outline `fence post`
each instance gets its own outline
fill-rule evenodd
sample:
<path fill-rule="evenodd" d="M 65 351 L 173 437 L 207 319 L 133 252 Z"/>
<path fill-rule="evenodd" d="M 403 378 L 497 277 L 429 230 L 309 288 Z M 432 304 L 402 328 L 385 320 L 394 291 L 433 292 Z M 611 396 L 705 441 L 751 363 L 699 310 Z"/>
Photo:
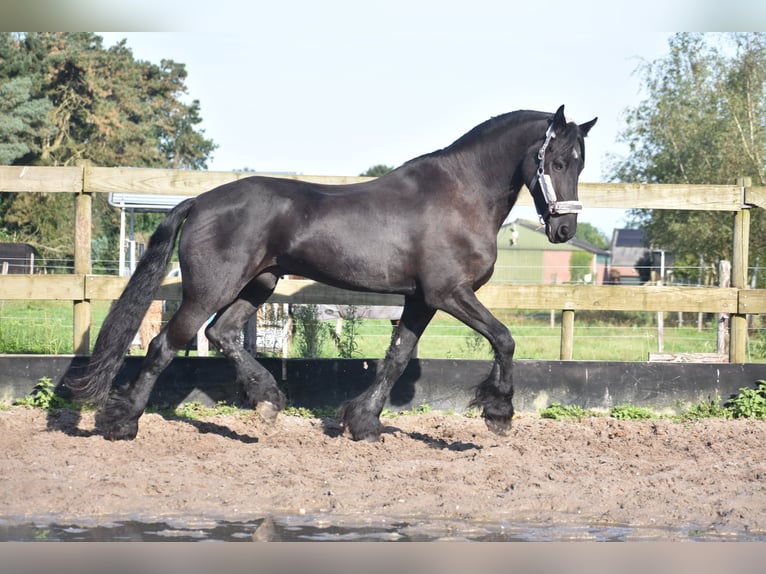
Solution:
<path fill-rule="evenodd" d="M 560 360 L 572 360 L 573 356 L 574 324 L 574 315 L 575 313 L 573 309 L 563 309 L 562 314 L 561 339 L 560 352 Z"/>
<path fill-rule="evenodd" d="M 83 277 L 91 273 L 91 220 L 92 196 L 88 193 L 80 192 L 75 197 L 74 273 Z M 89 300 L 84 299 L 73 301 L 73 354 L 78 355 L 89 355 L 90 345 L 91 305 Z"/>
<path fill-rule="evenodd" d="M 747 277 L 750 225 L 750 212 L 744 203 L 746 187 L 751 185 L 751 178 L 739 178 L 736 183 L 742 186 L 742 208 L 735 213 L 733 236 L 731 284 L 734 289 L 745 289 L 747 284 Z M 744 363 L 746 359 L 747 335 L 747 316 L 735 313 L 730 316 L 730 327 L 731 331 L 729 351 L 729 362 L 734 363 Z"/>

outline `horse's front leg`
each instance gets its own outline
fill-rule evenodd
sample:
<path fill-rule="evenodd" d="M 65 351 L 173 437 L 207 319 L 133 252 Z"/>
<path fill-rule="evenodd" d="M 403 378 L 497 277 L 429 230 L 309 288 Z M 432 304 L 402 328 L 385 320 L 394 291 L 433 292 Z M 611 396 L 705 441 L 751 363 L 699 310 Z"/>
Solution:
<path fill-rule="evenodd" d="M 510 427 L 514 411 L 512 400 L 514 391 L 512 367 L 515 343 L 508 329 L 499 321 L 480 303 L 472 289 L 466 285 L 455 290 L 443 301 L 441 308 L 454 316 L 487 338 L 491 345 L 495 354 L 495 362 L 488 378 L 478 386 L 470 406 L 481 408 L 488 428 L 498 434 L 505 434 Z"/>
<path fill-rule="evenodd" d="M 436 311 L 429 307 L 421 300 L 407 296 L 401 319 L 393 335 L 391 344 L 376 376 L 374 384 L 360 395 L 342 405 L 340 411 L 341 423 L 350 433 L 354 440 L 377 441 L 381 431 L 380 415 L 392 388 L 403 372 L 421 335 Z"/>

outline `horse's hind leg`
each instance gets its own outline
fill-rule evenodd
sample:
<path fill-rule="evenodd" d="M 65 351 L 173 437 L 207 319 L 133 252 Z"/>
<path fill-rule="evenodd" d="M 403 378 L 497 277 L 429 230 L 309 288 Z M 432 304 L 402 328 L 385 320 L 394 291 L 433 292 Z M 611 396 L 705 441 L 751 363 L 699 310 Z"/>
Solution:
<path fill-rule="evenodd" d="M 246 351 L 240 341 L 241 330 L 245 323 L 256 311 L 258 306 L 266 301 L 276 286 L 277 277 L 267 273 L 255 279 L 240 293 L 240 297 L 225 309 L 217 314 L 216 318 L 206 331 L 207 338 L 234 364 L 237 381 L 243 388 L 248 401 L 267 421 L 272 422 L 286 404 L 285 396 L 278 388 L 275 380 L 271 373 L 266 369 Z"/>
<path fill-rule="evenodd" d="M 402 374 L 420 337 L 436 311 L 429 307 L 421 300 L 407 297 L 401 319 L 392 338 L 392 342 L 376 376 L 375 383 L 363 393 L 342 406 L 340 416 L 342 424 L 348 429 L 354 440 L 377 440 L 381 431 L 379 416 L 383 408 L 393 386 Z"/>
<path fill-rule="evenodd" d="M 183 303 L 163 330 L 150 343 L 138 377 L 127 386 L 113 388 L 105 407 L 97 416 L 97 425 L 108 440 L 127 440 L 135 438 L 138 430 L 138 421 L 147 405 L 152 389 L 162 371 L 169 365 L 178 350 L 184 346 L 194 335 L 207 318 L 207 313 L 194 305 Z"/>

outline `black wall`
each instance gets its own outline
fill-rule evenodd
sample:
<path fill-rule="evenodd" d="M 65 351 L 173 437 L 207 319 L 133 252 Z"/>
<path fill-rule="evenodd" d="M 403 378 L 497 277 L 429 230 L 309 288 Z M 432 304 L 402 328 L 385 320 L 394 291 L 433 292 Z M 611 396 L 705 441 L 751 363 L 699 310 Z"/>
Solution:
<path fill-rule="evenodd" d="M 679 411 L 719 395 L 724 401 L 744 387 L 754 387 L 757 380 L 766 379 L 766 364 L 645 363 L 585 361 L 540 361 L 522 360 L 515 363 L 515 407 L 518 412 L 536 412 L 554 402 L 579 405 L 585 408 L 606 409 L 617 404 L 628 404 L 664 411 Z M 380 359 L 263 359 L 262 363 L 269 369 L 283 388 L 293 406 L 310 408 L 336 406 L 359 393 L 372 383 Z M 391 394 L 388 407 L 392 410 L 406 410 L 426 404 L 435 410 L 463 412 L 472 397 L 472 389 L 488 375 L 492 364 L 488 361 L 433 359 L 412 360 Z M 223 358 L 187 358 L 177 357 L 161 376 L 150 399 L 150 406 L 168 407 L 191 401 L 213 404 L 218 401 L 239 402 L 241 398 L 231 365 Z M 28 395 L 41 377 L 48 377 L 59 386 L 66 372 L 78 373 L 87 359 L 62 356 L 0 356 L 0 399 L 8 401 Z M 126 382 L 138 372 L 142 357 L 128 357 L 118 377 L 118 382 Z"/>

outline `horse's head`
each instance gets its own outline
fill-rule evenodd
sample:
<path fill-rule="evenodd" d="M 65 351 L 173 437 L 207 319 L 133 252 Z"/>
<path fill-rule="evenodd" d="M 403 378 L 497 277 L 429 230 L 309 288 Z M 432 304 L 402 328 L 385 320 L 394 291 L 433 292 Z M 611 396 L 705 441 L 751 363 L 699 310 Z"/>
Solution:
<path fill-rule="evenodd" d="M 531 191 L 538 214 L 545 225 L 547 237 L 552 244 L 566 242 L 575 235 L 577 224 L 577 215 L 583 208 L 578 199 L 578 178 L 584 166 L 584 138 L 596 122 L 597 118 L 581 125 L 566 121 L 563 104 L 550 120 L 541 147 L 536 145 L 526 159 L 524 172 L 528 187 Z"/>

